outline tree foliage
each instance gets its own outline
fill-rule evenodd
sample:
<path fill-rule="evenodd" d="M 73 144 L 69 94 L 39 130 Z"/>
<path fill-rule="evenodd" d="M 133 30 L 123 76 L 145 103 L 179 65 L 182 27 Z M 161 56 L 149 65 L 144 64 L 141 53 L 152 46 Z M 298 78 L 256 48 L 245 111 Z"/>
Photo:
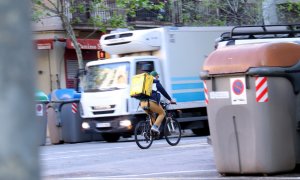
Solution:
<path fill-rule="evenodd" d="M 262 0 L 257 0 L 253 1 L 249 0 L 204 0 L 200 1 L 194 0 L 184 0 L 183 3 L 183 18 L 184 24 L 203 25 L 253 25 L 262 23 L 262 12 L 261 8 Z"/>
<path fill-rule="evenodd" d="M 294 1 L 290 1 L 290 0 L 285 3 L 282 3 L 277 6 L 278 18 L 280 23 L 286 24 L 299 23 L 300 15 L 300 1 L 296 2 Z"/>
<path fill-rule="evenodd" d="M 46 18 L 54 17 L 58 17 L 61 19 L 63 27 L 66 31 L 67 35 L 71 40 L 74 45 L 78 59 L 79 69 L 83 69 L 82 53 L 75 34 L 74 29 L 74 25 L 81 23 L 85 24 L 87 26 L 91 26 L 95 29 L 105 32 L 109 28 L 119 28 L 128 27 L 126 22 L 128 17 L 134 17 L 137 10 L 144 9 L 150 10 L 151 9 L 155 10 L 160 9 L 164 7 L 164 3 L 159 1 L 154 3 L 150 0 L 31 0 L 32 4 L 32 21 L 39 21 Z"/>

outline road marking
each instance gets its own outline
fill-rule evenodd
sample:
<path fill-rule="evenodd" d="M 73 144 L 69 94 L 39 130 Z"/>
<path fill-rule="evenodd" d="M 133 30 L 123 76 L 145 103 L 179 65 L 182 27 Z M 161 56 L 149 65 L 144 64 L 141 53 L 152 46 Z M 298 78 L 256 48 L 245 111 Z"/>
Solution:
<path fill-rule="evenodd" d="M 210 169 L 206 170 L 196 170 L 184 171 L 180 171 L 162 172 L 153 173 L 137 174 L 126 175 L 110 176 L 104 176 L 94 177 L 90 177 L 84 178 L 86 177 L 72 178 L 64 178 L 67 179 L 71 179 L 69 180 L 76 179 L 144 179 L 146 178 L 141 178 L 141 176 L 147 176 L 158 175 L 175 174 L 191 173 L 202 172 L 216 172 L 216 170 L 214 169 Z M 191 178 L 186 177 L 182 178 L 170 177 L 165 178 L 160 176 L 159 179 L 199 179 L 199 177 Z M 157 178 L 159 178 L 158 177 L 154 177 Z M 206 177 L 205 179 L 207 179 Z"/>
<path fill-rule="evenodd" d="M 41 158 L 42 161 L 54 160 L 61 159 L 73 159 L 74 157 L 74 156 L 69 154 L 72 153 L 79 153 L 75 156 L 77 157 L 88 157 L 99 156 L 104 155 L 110 153 L 112 149 L 123 149 L 126 147 L 117 147 L 113 148 L 104 148 L 98 149 L 102 151 L 104 150 L 106 151 L 105 152 L 99 153 L 93 154 L 95 153 L 90 154 L 86 154 L 86 151 L 90 151 L 95 152 L 95 149 L 90 150 L 76 151 L 69 151 L 53 153 L 45 154 L 41 154 L 42 157 Z M 158 150 L 156 151 L 161 151 L 161 148 L 187 148 L 194 147 L 207 146 L 211 146 L 206 143 L 202 143 L 200 144 L 180 144 L 174 147 L 175 146 L 167 146 L 163 147 L 161 146 L 158 148 L 153 148 L 152 151 Z M 162 143 L 156 143 L 157 145 L 166 144 L 166 142 Z M 144 150 L 136 149 L 140 151 L 146 151 Z M 63 156 L 64 154 L 68 154 L 67 156 Z M 50 155 L 53 157 L 49 157 Z M 108 151 L 105 150 L 110 150 Z M 78 154 L 80 153 L 81 155 Z M 47 157 L 45 157 L 46 155 Z"/>
<path fill-rule="evenodd" d="M 179 171 L 159 172 L 153 173 L 135 174 L 111 176 L 101 176 L 87 177 L 69 178 L 65 178 L 63 179 L 74 180 L 78 180 L 76 179 L 85 180 L 89 180 L 100 179 L 104 180 L 109 179 L 145 179 L 148 175 L 148 178 L 161 179 L 175 179 L 173 180 L 179 179 L 183 179 L 187 180 L 191 179 L 206 180 L 214 180 L 218 179 L 227 180 L 232 180 L 236 179 L 243 180 L 253 179 L 260 178 L 258 179 L 281 180 L 300 180 L 300 177 L 285 177 L 267 176 L 263 177 L 249 176 L 222 176 L 220 175 L 216 177 L 161 177 L 165 175 L 171 174 L 175 175 L 176 174 L 195 173 L 200 173 L 213 172 L 218 173 L 217 170 L 213 169 L 208 169 L 206 170 L 199 170 Z"/>
<path fill-rule="evenodd" d="M 41 153 L 42 156 L 54 155 L 61 154 L 77 153 L 89 152 L 92 151 L 92 152 L 96 151 L 100 150 L 98 151 L 103 151 L 117 149 L 123 149 L 136 146 L 137 145 L 131 145 L 133 146 L 128 146 L 124 147 L 120 146 L 121 147 L 117 147 L 101 148 L 102 147 L 98 148 L 93 148 L 86 150 L 87 149 L 83 149 L 75 151 L 69 151 L 55 152 L 45 153 Z"/>
<path fill-rule="evenodd" d="M 60 157 L 46 158 L 41 158 L 42 161 L 54 160 L 63 159 L 74 159 L 74 156 L 58 156 Z M 96 154 L 90 154 L 80 155 L 76 155 L 76 158 L 81 157 L 88 157 L 95 156 L 99 156 L 107 154 L 108 153 L 98 153 Z"/>
<path fill-rule="evenodd" d="M 246 176 L 234 176 L 228 177 L 221 176 L 217 177 L 149 177 L 149 179 L 163 179 L 180 180 L 184 179 L 185 180 L 191 180 L 195 179 L 200 180 L 215 180 L 219 179 L 224 180 L 241 180 L 258 179 L 256 178 L 263 180 L 296 180 L 300 179 L 300 177 L 276 177 L 270 176 L 266 177 Z M 66 180 L 94 180 L 98 179 L 105 180 L 114 180 L 112 179 L 121 180 L 119 179 L 126 180 L 136 180 L 145 179 L 145 177 L 136 177 L 116 176 L 108 176 L 106 177 L 97 176 L 93 177 L 89 177 L 69 178 L 63 178 Z M 142 174 L 140 175 L 134 175 L 136 176 L 151 175 L 153 174 Z"/>
<path fill-rule="evenodd" d="M 42 153 L 39 155 L 44 156 L 64 154 L 77 153 L 100 151 L 105 151 L 109 150 L 110 151 L 114 149 L 123 149 L 128 148 L 137 147 L 137 146 L 134 141 L 133 141 L 132 145 L 128 146 L 111 147 L 105 148 L 98 148 L 84 149 L 73 151 L 75 150 L 70 151 L 52 152 L 46 153 Z M 176 147 L 180 147 L 184 148 L 186 146 L 193 146 L 191 147 L 200 146 L 211 146 L 205 142 L 201 142 L 194 144 L 188 144 L 186 143 L 197 142 L 193 140 L 186 140 L 183 142 L 181 141 Z M 167 142 L 166 141 L 162 139 L 163 140 L 155 140 L 154 143 L 159 145 L 163 144 L 167 144 Z M 173 146 L 169 146 L 167 147 L 171 147 Z"/>
<path fill-rule="evenodd" d="M 71 154 L 77 154 L 76 157 L 85 157 L 102 156 L 113 150 L 124 149 L 128 149 L 136 147 L 138 152 L 139 151 L 145 151 L 138 148 L 134 141 L 129 145 L 125 146 L 111 147 L 106 147 L 108 148 L 99 147 L 97 143 L 95 148 L 94 149 L 95 146 L 90 147 L 89 145 L 88 149 L 72 150 L 70 151 L 68 150 L 56 152 L 48 152 L 40 153 L 40 159 L 43 161 L 51 161 L 61 159 L 71 159 L 75 157 Z M 159 150 L 161 150 L 161 148 L 175 148 L 173 149 L 180 148 L 200 147 L 211 146 L 202 138 L 199 138 L 195 139 L 182 139 L 178 145 L 176 146 L 169 146 L 166 141 L 165 139 L 157 140 L 155 140 L 152 149 L 152 151 Z M 154 147 L 156 146 L 154 145 L 166 145 L 164 146 L 160 146 L 159 149 Z M 94 154 L 94 152 L 98 152 L 97 154 Z"/>
<path fill-rule="evenodd" d="M 117 177 L 131 177 L 146 176 L 157 175 L 172 174 L 179 174 L 188 173 L 203 172 L 216 172 L 216 170 L 214 169 L 210 169 L 206 170 L 198 170 L 182 171 L 177 171 L 161 172 L 152 173 L 138 174 L 129 175 L 113 176 L 107 176 L 105 177 L 104 175 L 104 178 Z"/>

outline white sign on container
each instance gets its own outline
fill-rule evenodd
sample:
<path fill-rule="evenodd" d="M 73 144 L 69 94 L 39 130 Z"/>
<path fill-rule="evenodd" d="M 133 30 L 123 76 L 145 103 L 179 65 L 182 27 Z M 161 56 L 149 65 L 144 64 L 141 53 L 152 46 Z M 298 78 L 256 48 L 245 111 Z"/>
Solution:
<path fill-rule="evenodd" d="M 231 96 L 231 103 L 234 105 L 247 104 L 246 88 L 245 77 L 240 77 L 236 78 L 230 78 Z"/>

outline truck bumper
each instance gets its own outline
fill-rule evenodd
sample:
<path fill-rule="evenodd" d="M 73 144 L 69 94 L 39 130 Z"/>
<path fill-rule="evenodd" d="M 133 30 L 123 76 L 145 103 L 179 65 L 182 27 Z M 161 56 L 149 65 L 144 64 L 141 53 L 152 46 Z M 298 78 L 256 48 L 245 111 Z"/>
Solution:
<path fill-rule="evenodd" d="M 199 116 L 197 117 L 190 117 L 180 118 L 176 118 L 177 120 L 180 124 L 182 129 L 196 129 L 207 128 L 206 125 L 208 121 L 208 120 L 207 116 Z"/>
<path fill-rule="evenodd" d="M 83 122 L 84 131 L 86 132 L 93 133 L 120 133 L 120 134 L 124 133 L 128 134 L 133 134 L 135 125 L 137 122 L 136 118 L 133 116 L 120 116 L 118 117 L 110 117 L 91 119 L 84 119 Z"/>

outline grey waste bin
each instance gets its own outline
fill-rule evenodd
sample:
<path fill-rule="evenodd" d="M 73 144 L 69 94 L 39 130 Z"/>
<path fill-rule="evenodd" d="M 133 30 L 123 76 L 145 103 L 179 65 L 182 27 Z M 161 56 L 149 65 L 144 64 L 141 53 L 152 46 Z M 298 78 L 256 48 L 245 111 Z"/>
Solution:
<path fill-rule="evenodd" d="M 53 144 L 59 144 L 63 143 L 62 135 L 61 122 L 60 114 L 59 110 L 60 102 L 52 101 L 50 100 L 49 104 L 47 106 L 47 115 L 48 123 L 47 123 L 49 134 L 50 143 Z"/>
<path fill-rule="evenodd" d="M 75 143 L 91 141 L 96 140 L 102 140 L 102 136 L 96 137 L 92 134 L 85 133 L 82 129 L 81 125 L 83 121 L 80 115 L 79 104 L 80 94 L 73 89 L 57 89 L 52 92 L 51 97 L 51 102 L 48 108 L 49 123 L 48 123 L 50 138 L 52 144 L 67 143 Z"/>
<path fill-rule="evenodd" d="M 61 109 L 62 129 L 62 137 L 65 143 L 72 143 L 83 142 L 92 141 L 92 134 L 88 134 L 83 132 L 81 125 L 83 121 L 80 115 L 79 104 L 79 100 L 68 100 L 70 101 L 66 101 L 61 104 Z"/>
<path fill-rule="evenodd" d="M 44 92 L 37 90 L 35 93 L 36 110 L 37 128 L 38 126 L 37 132 L 38 130 L 38 135 L 37 140 L 38 138 L 38 144 L 41 145 L 41 146 L 46 144 L 46 140 L 47 124 L 47 118 L 46 105 L 47 105 L 49 101 L 47 96 Z"/>
<path fill-rule="evenodd" d="M 205 84 L 209 125 L 212 143 L 217 170 L 221 173 L 249 174 L 254 173 L 275 173 L 293 170 L 296 164 L 297 148 L 296 144 L 299 139 L 296 139 L 296 96 L 299 92 L 300 76 L 299 77 L 300 63 L 300 45 L 289 43 L 264 43 L 230 47 L 217 50 L 210 54 L 205 61 L 200 75 Z"/>

